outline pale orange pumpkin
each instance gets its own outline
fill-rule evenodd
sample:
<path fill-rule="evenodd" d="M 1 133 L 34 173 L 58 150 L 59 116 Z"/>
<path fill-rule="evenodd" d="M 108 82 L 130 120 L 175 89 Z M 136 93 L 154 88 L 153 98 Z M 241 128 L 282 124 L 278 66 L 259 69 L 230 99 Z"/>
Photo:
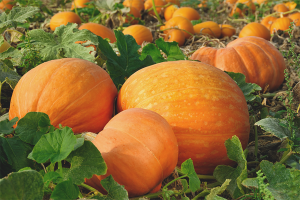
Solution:
<path fill-rule="evenodd" d="M 281 3 L 282 4 L 276 4 L 273 8 L 274 11 L 277 12 L 281 13 L 289 11 L 289 9 L 285 4 Z M 282 16 L 286 16 L 289 14 L 286 14 Z"/>
<path fill-rule="evenodd" d="M 102 192 L 104 191 L 99 181 L 112 174 L 115 181 L 124 186 L 128 192 L 129 197 L 140 196 L 150 192 L 155 192 L 160 189 L 162 181 L 173 172 L 178 160 L 178 146 L 176 138 L 172 129 L 168 122 L 160 115 L 152 111 L 140 108 L 132 108 L 119 113 L 111 119 L 100 133 L 96 137 L 92 142 L 98 149 L 101 153 L 103 158 L 107 165 L 107 173 L 102 176 L 95 175 L 90 179 L 86 180 L 87 184 Z"/>
<path fill-rule="evenodd" d="M 110 29 L 100 24 L 90 22 L 82 25 L 77 29 L 81 30 L 86 29 L 90 31 L 96 35 L 97 35 L 103 38 L 107 38 L 109 39 L 111 43 L 113 43 L 117 40 L 116 39 L 114 32 Z"/>
<path fill-rule="evenodd" d="M 272 34 L 277 31 L 280 30 L 285 31 L 290 28 L 288 27 L 291 26 L 292 19 L 291 19 L 287 17 L 281 17 L 283 18 L 279 18 L 273 22 L 270 28 L 270 33 Z"/>
<path fill-rule="evenodd" d="M 244 16 L 246 12 L 250 12 L 255 13 L 256 9 L 255 4 L 250 0 L 238 0 L 234 6 L 230 14 L 229 15 L 229 16 L 233 16 L 236 13 L 238 13 L 239 17 L 240 17 Z M 242 10 L 239 8 L 237 6 L 238 3 L 245 4 L 247 7 Z"/>
<path fill-rule="evenodd" d="M 64 11 L 66 12 L 61 12 L 56 14 L 51 18 L 50 23 L 50 29 L 53 31 L 58 27 L 62 25 L 67 25 L 67 23 L 75 23 L 79 25 L 81 24 L 81 20 L 79 16 L 75 13 L 74 12 Z"/>
<path fill-rule="evenodd" d="M 193 36 L 189 34 L 194 34 L 194 29 L 192 23 L 187 18 L 180 16 L 174 17 L 174 16 L 168 21 L 167 21 L 164 27 L 165 29 L 169 28 L 173 28 L 173 27 L 188 31 L 190 33 L 184 32 L 186 40 L 187 39 Z M 166 33 L 165 31 L 164 33 Z"/>
<path fill-rule="evenodd" d="M 296 12 L 296 13 L 291 14 L 287 17 L 289 18 L 294 22 L 296 26 L 300 26 L 300 12 Z"/>
<path fill-rule="evenodd" d="M 173 16 L 174 12 L 178 9 L 178 6 L 176 5 L 172 5 L 168 6 L 165 10 L 164 15 L 164 17 L 166 21 L 170 20 Z"/>
<path fill-rule="evenodd" d="M 284 3 L 285 6 L 289 8 L 289 10 L 292 10 L 296 8 L 297 5 L 298 4 L 292 1 L 290 2 L 288 2 Z"/>
<path fill-rule="evenodd" d="M 271 37 L 270 32 L 265 26 L 259 23 L 255 22 L 252 22 L 243 27 L 243 28 L 239 34 L 239 36 L 240 38 L 250 36 L 255 36 L 263 38 L 267 40 L 270 40 Z"/>
<path fill-rule="evenodd" d="M 174 12 L 173 17 L 181 16 L 186 18 L 191 21 L 192 20 L 198 20 L 200 19 L 200 15 L 197 10 L 193 9 L 195 8 L 187 7 L 182 7 L 178 9 Z"/>
<path fill-rule="evenodd" d="M 64 58 L 46 62 L 28 71 L 18 82 L 13 92 L 10 105 L 9 116 L 10 120 L 17 116 L 20 119 L 25 116 L 28 112 L 44 112 L 49 116 L 52 126 L 59 127 L 59 125 L 71 127 L 74 133 L 81 133 L 86 131 L 95 132 L 101 131 L 105 125 L 112 117 L 114 104 L 114 100 L 117 94 L 117 90 L 112 80 L 107 72 L 97 65 L 91 62 L 82 59 L 74 58 Z"/>
<path fill-rule="evenodd" d="M 129 35 L 133 36 L 139 46 L 140 45 L 145 41 L 147 42 L 151 42 L 153 41 L 153 37 L 151 32 L 146 26 L 140 25 L 132 25 L 128 27 L 127 27 L 123 30 L 123 34 L 125 35 Z"/>
<path fill-rule="evenodd" d="M 277 20 L 278 18 L 271 16 L 267 17 L 266 17 L 262 19 L 260 23 L 265 26 L 269 31 L 270 29 L 270 28 L 273 22 Z"/>
<path fill-rule="evenodd" d="M 134 7 L 139 10 L 140 13 L 143 9 L 144 11 L 144 1 L 142 0 L 125 0 L 123 3 L 124 6 L 127 7 Z"/>
<path fill-rule="evenodd" d="M 283 56 L 270 42 L 266 40 L 259 37 L 251 36 L 240 38 L 229 43 L 226 48 L 219 49 L 208 47 L 203 47 L 194 52 L 191 59 L 200 61 L 216 67 L 225 71 L 235 72 L 242 73 L 246 76 L 246 82 L 251 83 L 255 83 L 264 88 L 268 86 L 268 89 L 271 91 L 277 90 L 282 83 L 284 79 L 284 69 L 286 68 Z"/>
<path fill-rule="evenodd" d="M 228 159 L 224 142 L 235 134 L 239 137 L 244 148 L 246 147 L 248 140 L 250 128 L 249 121 L 249 115 L 245 98 L 241 90 L 233 80 L 227 74 L 216 68 L 200 62 L 192 61 L 170 61 L 156 64 L 142 69 L 133 74 L 126 80 L 119 93 L 117 103 L 118 112 L 132 108 L 142 108 L 151 110 L 163 116 L 169 123 L 172 127 L 178 142 L 179 151 L 178 164 L 179 165 L 190 157 L 193 161 L 196 173 L 203 174 L 212 174 L 217 165 L 232 165 L 235 163 Z"/>
<path fill-rule="evenodd" d="M 183 31 L 176 29 L 172 29 L 174 30 L 169 30 L 166 35 L 164 39 L 165 41 L 172 42 L 174 41 L 178 43 L 178 46 L 183 46 L 185 42 L 185 36 L 183 32 Z"/>
<path fill-rule="evenodd" d="M 134 18 L 128 15 L 130 14 L 132 15 L 136 18 L 140 18 L 141 16 L 141 15 L 138 9 L 134 7 L 130 7 L 130 11 L 127 15 L 126 13 L 125 23 L 130 23 L 131 25 L 136 24 L 138 24 L 138 20 L 134 19 L 132 19 Z"/>
<path fill-rule="evenodd" d="M 219 38 L 221 35 L 221 29 L 218 24 L 212 21 L 207 21 L 205 22 L 204 22 L 197 24 L 193 26 L 195 34 L 203 34 L 203 35 L 207 34 L 212 36 L 216 38 Z"/>
<path fill-rule="evenodd" d="M 221 38 L 228 36 L 229 37 L 233 36 L 236 32 L 235 28 L 232 26 L 228 24 L 221 24 L 219 25 L 221 29 Z"/>
<path fill-rule="evenodd" d="M 72 2 L 71 9 L 72 11 L 75 7 L 76 4 L 76 8 L 83 8 L 88 6 L 85 4 L 90 2 L 90 0 L 75 0 Z"/>
<path fill-rule="evenodd" d="M 154 0 L 155 5 L 156 7 L 156 11 L 157 9 L 158 14 L 163 14 L 163 6 L 167 4 L 166 3 L 164 0 Z M 152 0 L 146 0 L 144 4 L 145 11 L 146 10 L 147 10 L 153 7 L 152 2 Z M 149 12 L 147 12 L 151 15 L 155 15 L 154 11 L 152 10 Z"/>

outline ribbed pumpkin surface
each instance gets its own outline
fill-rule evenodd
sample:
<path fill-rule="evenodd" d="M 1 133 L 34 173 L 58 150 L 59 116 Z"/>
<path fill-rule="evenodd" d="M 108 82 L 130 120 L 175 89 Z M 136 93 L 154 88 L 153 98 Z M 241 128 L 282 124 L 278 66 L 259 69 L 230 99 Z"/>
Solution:
<path fill-rule="evenodd" d="M 250 36 L 255 36 L 263 38 L 267 40 L 270 40 L 271 37 L 270 32 L 268 29 L 268 28 L 261 24 L 256 22 L 252 22 L 243 27 L 239 35 L 240 38 Z"/>
<path fill-rule="evenodd" d="M 238 136 L 245 148 L 248 141 L 249 131 L 249 116 L 246 102 L 243 93 L 234 81 L 225 73 L 218 69 L 203 63 L 192 61 L 171 61 L 157 64 L 141 69 L 128 78 L 119 93 L 117 104 L 118 111 L 122 111 L 131 108 L 142 108 L 152 110 L 163 116 L 169 123 L 172 127 L 178 141 L 179 151 L 178 165 L 189 158 L 193 160 L 196 172 L 202 174 L 211 174 L 216 166 L 222 164 L 234 164 L 228 159 L 224 142 L 234 135 Z"/>
<path fill-rule="evenodd" d="M 46 62 L 36 67 L 25 74 L 20 80 L 14 89 L 11 101 L 9 113 L 9 120 L 15 117 L 22 118 L 29 112 L 43 112 L 49 115 L 52 125 L 58 127 L 60 124 L 71 127 L 75 133 L 80 133 L 85 131 L 98 132 L 102 130 L 105 125 L 112 117 L 114 99 L 117 94 L 117 90 L 110 77 L 102 68 L 91 62 L 85 60 L 74 58 L 65 58 Z"/>
<path fill-rule="evenodd" d="M 284 72 L 285 66 L 284 59 L 281 53 L 269 42 L 264 39 L 258 37 L 252 36 L 247 36 L 249 37 L 240 38 L 233 41 L 228 44 L 226 48 L 219 49 L 208 47 L 204 47 L 197 50 L 191 57 L 191 59 L 200 61 L 214 66 L 225 71 L 237 72 L 242 73 L 246 76 L 246 82 L 253 83 L 257 84 L 263 88 L 269 85 L 269 90 L 272 91 L 276 90 L 282 83 L 284 79 Z"/>

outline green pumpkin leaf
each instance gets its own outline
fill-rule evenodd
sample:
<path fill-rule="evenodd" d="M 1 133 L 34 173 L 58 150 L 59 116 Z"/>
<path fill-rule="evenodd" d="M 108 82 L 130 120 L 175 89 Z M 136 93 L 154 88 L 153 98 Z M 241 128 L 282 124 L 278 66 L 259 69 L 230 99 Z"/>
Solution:
<path fill-rule="evenodd" d="M 0 86 L 5 82 L 10 85 L 10 86 L 13 90 L 14 88 L 18 82 L 21 77 L 18 73 L 13 70 L 6 65 L 3 61 L 0 61 Z"/>
<path fill-rule="evenodd" d="M 77 198 L 79 194 L 79 189 L 77 185 L 73 184 L 71 180 L 67 180 L 67 181 L 60 182 L 55 188 L 52 193 L 50 198 L 56 200 L 72 200 L 77 199 Z"/>
<path fill-rule="evenodd" d="M 64 129 L 58 129 L 45 135 L 43 135 L 34 147 L 32 153 L 31 152 L 30 157 L 34 158 L 35 161 L 39 163 L 43 163 L 50 159 L 51 163 L 53 163 L 61 161 L 65 159 L 74 149 L 74 147 L 76 143 L 76 137 L 73 132 L 71 128 L 67 127 L 62 128 Z"/>
<path fill-rule="evenodd" d="M 146 56 L 144 60 L 140 60 L 138 52 L 140 46 L 136 42 L 134 38 L 130 35 L 125 35 L 120 31 L 115 31 L 115 35 L 117 40 L 116 44 L 120 53 L 120 57 L 116 54 L 110 44 L 105 40 L 98 36 L 99 46 L 102 54 L 106 57 L 107 61 L 106 66 L 111 78 L 118 89 L 124 83 L 127 78 L 140 69 L 155 64 L 155 63 L 150 56 Z"/>
<path fill-rule="evenodd" d="M 61 58 L 61 56 L 69 58 L 79 58 L 87 60 L 93 62 L 96 58 L 89 52 L 94 50 L 94 47 L 89 47 L 87 48 L 80 44 L 76 44 L 75 42 L 80 41 L 85 41 L 89 40 L 96 45 L 98 44 L 97 40 L 97 36 L 91 32 L 87 30 L 77 30 L 77 24 L 72 24 L 68 23 L 67 25 L 62 25 L 56 28 L 53 34 L 45 31 L 41 29 L 35 29 L 28 32 L 29 37 L 30 35 L 31 43 L 34 45 L 35 49 L 39 51 L 41 56 L 44 61 L 47 61 L 56 59 Z"/>
<path fill-rule="evenodd" d="M 202 20 L 200 19 L 196 20 L 191 20 L 191 22 L 193 25 L 194 26 L 200 23 L 202 23 Z"/>
<path fill-rule="evenodd" d="M 71 153 L 65 160 L 71 163 L 71 167 L 69 168 L 65 168 L 64 171 L 64 179 L 66 180 L 70 178 L 72 178 L 72 183 L 79 185 L 84 182 L 84 178 L 91 178 L 94 174 L 98 175 L 102 175 L 106 174 L 107 170 L 107 168 L 106 164 L 99 151 L 92 142 L 88 141 L 84 141 L 84 144 L 80 147 Z"/>
<path fill-rule="evenodd" d="M 190 159 L 189 159 L 185 161 L 181 164 L 181 169 L 182 173 L 188 176 L 189 178 L 189 186 L 192 192 L 195 192 L 200 189 L 200 180 L 197 175 L 194 169 L 193 161 Z"/>
<path fill-rule="evenodd" d="M 234 161 L 238 163 L 238 167 L 234 168 L 230 166 L 220 165 L 216 167 L 213 173 L 213 175 L 216 179 L 218 182 L 223 183 L 227 180 L 225 179 L 231 179 L 229 186 L 228 185 L 227 190 L 233 198 L 237 198 L 243 195 L 244 193 L 244 189 L 241 183 L 247 178 L 247 162 L 245 156 L 243 152 L 242 146 L 238 137 L 233 135 L 232 139 L 229 139 L 225 141 L 225 145 L 227 150 L 227 154 L 229 159 Z"/>
<path fill-rule="evenodd" d="M 15 129 L 11 127 L 14 125 L 15 125 L 18 120 L 18 117 L 13 118 L 10 122 L 8 119 L 1 121 L 0 122 L 0 134 L 6 134 L 4 135 L 11 134 L 14 130 Z"/>
<path fill-rule="evenodd" d="M 45 174 L 44 177 L 43 182 L 44 180 L 44 188 L 48 188 L 50 183 L 51 182 L 58 183 L 62 181 L 63 179 L 60 175 L 59 173 L 55 172 L 49 172 Z"/>
<path fill-rule="evenodd" d="M 205 197 L 205 200 L 213 200 L 224 199 L 224 198 L 216 196 L 219 195 L 225 191 L 231 180 L 230 179 L 226 179 L 226 180 L 222 185 L 211 189 L 210 194 Z"/>
<path fill-rule="evenodd" d="M 261 89 L 261 87 L 256 84 L 252 83 L 246 83 L 245 80 L 246 78 L 244 74 L 240 73 L 230 72 L 225 72 L 235 81 L 242 91 L 245 97 L 247 102 L 250 102 L 256 99 L 256 96 L 251 93 L 254 93 L 256 91 L 260 91 Z"/>
<path fill-rule="evenodd" d="M 143 47 L 141 57 L 140 55 L 140 59 L 144 59 L 145 58 L 149 55 L 151 55 L 152 58 L 155 63 L 158 63 L 166 61 L 165 59 L 158 48 L 157 48 L 155 44 L 151 43 L 147 44 L 147 45 Z"/>
<path fill-rule="evenodd" d="M 12 62 L 13 66 L 17 66 L 21 64 L 22 55 L 20 50 L 17 49 L 13 47 L 9 47 L 5 52 L 0 53 L 0 61 L 1 59 L 4 63 L 4 61 L 8 61 L 8 60 Z M 10 59 L 7 59 L 8 58 Z M 7 60 L 4 60 L 5 59 Z M 20 80 L 20 77 L 19 78 Z"/>
<path fill-rule="evenodd" d="M 22 200 L 26 199 L 35 200 L 39 200 L 43 199 L 44 192 L 43 191 L 43 185 L 44 185 L 42 176 L 36 171 L 34 170 L 24 170 L 26 171 L 18 172 L 14 172 L 8 175 L 9 176 L 1 179 L 0 180 L 0 199 L 15 200 Z"/>
<path fill-rule="evenodd" d="M 50 124 L 50 120 L 47 114 L 39 112 L 28 112 L 23 118 L 19 120 L 18 124 L 15 130 L 16 134 L 20 137 L 20 139 L 27 143 L 29 143 L 33 145 L 35 145 L 43 135 L 47 133 L 52 125 Z"/>

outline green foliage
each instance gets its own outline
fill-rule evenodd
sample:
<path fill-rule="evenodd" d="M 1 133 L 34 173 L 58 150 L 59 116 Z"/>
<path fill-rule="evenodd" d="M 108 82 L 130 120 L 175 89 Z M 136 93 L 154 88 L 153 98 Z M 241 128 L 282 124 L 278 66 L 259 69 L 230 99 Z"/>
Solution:
<path fill-rule="evenodd" d="M 77 185 L 73 184 L 71 180 L 65 180 L 67 181 L 63 181 L 57 184 L 55 188 L 52 193 L 50 198 L 56 200 L 62 200 L 60 199 L 68 200 L 72 200 L 77 199 L 77 198 L 79 194 L 79 189 Z"/>
<path fill-rule="evenodd" d="M 5 135 L 10 134 L 14 131 L 14 128 L 12 128 L 13 124 L 14 126 L 18 120 L 18 118 L 17 117 L 13 118 L 10 122 L 8 119 L 1 121 L 0 122 L 0 135 L 3 134 Z"/>
<path fill-rule="evenodd" d="M 1 107 L 1 92 L 3 84 L 5 83 L 9 84 L 9 85 L 13 90 L 14 88 L 21 77 L 19 76 L 17 72 L 16 72 L 12 69 L 4 62 L 0 60 L 0 109 Z"/>
<path fill-rule="evenodd" d="M 134 38 L 130 35 L 125 35 L 120 31 L 114 31 L 117 40 L 116 45 L 119 51 L 119 57 L 115 52 L 107 40 L 105 40 L 98 36 L 100 50 L 107 60 L 106 65 L 111 78 L 118 89 L 120 89 L 121 85 L 124 83 L 127 78 L 140 69 L 141 69 L 150 65 L 155 64 L 151 57 L 148 55 L 145 59 L 141 60 L 139 57 L 138 50 L 140 47 L 136 42 Z"/>
<path fill-rule="evenodd" d="M 196 25 L 203 22 L 202 21 L 201 19 L 198 20 L 191 20 L 191 22 L 193 26 Z"/>
<path fill-rule="evenodd" d="M 189 178 L 189 186 L 192 192 L 194 192 L 200 189 L 200 181 L 194 169 L 193 162 L 191 159 L 189 159 L 185 161 L 181 164 L 181 169 L 182 173 L 187 175 Z"/>
<path fill-rule="evenodd" d="M 224 183 L 223 182 L 222 186 L 211 189 L 211 190 L 210 194 L 205 197 L 205 200 L 220 200 L 225 198 L 222 198 L 218 196 L 216 196 L 224 192 L 229 185 L 230 181 L 231 181 L 230 179 L 226 179 Z"/>

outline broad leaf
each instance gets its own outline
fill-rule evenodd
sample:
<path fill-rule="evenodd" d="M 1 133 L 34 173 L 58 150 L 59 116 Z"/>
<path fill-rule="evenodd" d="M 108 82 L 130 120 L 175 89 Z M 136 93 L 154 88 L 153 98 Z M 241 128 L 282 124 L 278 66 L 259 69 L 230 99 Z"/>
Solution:
<path fill-rule="evenodd" d="M 44 185 L 42 176 L 36 171 L 34 170 L 24 170 L 26 171 L 18 172 L 14 172 L 8 175 L 8 177 L 0 179 L 0 199 L 15 200 L 21 200 L 25 199 L 38 200 L 43 199 L 44 192 L 43 191 L 43 185 Z"/>
<path fill-rule="evenodd" d="M 1 85 L 5 82 L 10 85 L 10 86 L 13 90 L 14 88 L 18 82 L 21 77 L 18 73 L 14 71 L 5 64 L 4 62 L 0 61 L 0 85 Z"/>
<path fill-rule="evenodd" d="M 189 187 L 193 193 L 200 189 L 200 180 L 197 175 L 194 169 L 193 161 L 190 159 L 189 159 L 185 161 L 181 164 L 181 169 L 182 173 L 188 175 L 189 179 Z"/>
<path fill-rule="evenodd" d="M 99 47 L 101 51 L 107 59 L 107 63 L 106 63 L 109 74 L 117 88 L 124 83 L 127 78 L 140 69 L 146 67 L 150 65 L 155 64 L 151 57 L 147 56 L 144 60 L 140 60 L 140 55 L 138 54 L 138 50 L 140 47 L 136 42 L 134 38 L 130 35 L 125 35 L 120 31 L 115 31 L 115 35 L 117 40 L 116 44 L 120 52 L 120 56 L 118 56 L 108 42 L 100 37 L 98 37 Z"/>
<path fill-rule="evenodd" d="M 9 59 L 13 64 L 15 66 L 16 66 L 20 65 L 22 57 L 22 56 L 21 52 L 17 49 L 13 47 L 9 47 L 6 51 L 0 54 L 0 61 L 1 59 L 3 63 L 5 58 L 11 58 Z M 18 80 L 20 78 L 19 76 Z"/>
<path fill-rule="evenodd" d="M 44 187 L 47 188 L 48 188 L 48 187 L 51 181 L 52 182 L 57 183 L 62 181 L 63 180 L 59 173 L 55 172 L 49 172 L 45 174 L 43 179 L 44 183 Z"/>
<path fill-rule="evenodd" d="M 19 120 L 18 124 L 15 130 L 16 133 L 20 138 L 22 140 L 33 145 L 35 145 L 43 135 L 47 133 L 52 125 L 50 124 L 50 120 L 47 114 L 39 112 L 28 112 L 23 118 Z"/>
<path fill-rule="evenodd" d="M 101 11 L 101 10 L 106 11 L 114 11 L 115 9 L 114 10 L 114 5 L 117 3 L 121 3 L 121 0 L 96 0 L 95 3 L 96 7 Z"/>
<path fill-rule="evenodd" d="M 62 25 L 56 28 L 53 34 L 45 31 L 41 29 L 35 29 L 28 32 L 32 43 L 39 52 L 40 50 L 40 55 L 44 61 L 47 61 L 57 59 L 61 56 L 69 58 L 79 58 L 87 60 L 93 62 L 95 58 L 90 52 L 94 50 L 93 46 L 87 48 L 80 44 L 75 44 L 75 42 L 80 41 L 85 41 L 90 40 L 93 44 L 97 44 L 97 36 L 89 31 L 84 29 L 84 30 L 77 30 L 77 24 L 72 24 L 68 23 L 66 26 Z"/>
<path fill-rule="evenodd" d="M 16 27 L 17 25 L 17 23 L 25 23 L 27 18 L 31 17 L 37 13 L 38 13 L 40 9 L 36 7 L 30 7 L 32 6 L 24 7 L 16 7 L 18 6 L 14 7 L 13 8 L 7 15 L 4 11 L 1 15 L 0 13 L 0 30 L 10 26 Z M 1 34 L 1 30 L 0 32 Z"/>
<path fill-rule="evenodd" d="M 155 44 L 151 43 L 147 44 L 147 45 L 143 47 L 141 57 L 140 55 L 140 59 L 143 59 L 147 57 L 145 56 L 151 55 L 152 58 L 155 63 L 165 62 L 166 61 L 165 59 L 158 48 L 157 48 Z"/>
<path fill-rule="evenodd" d="M 10 122 L 9 120 L 0 121 L 0 134 L 4 134 L 6 135 L 12 133 L 14 130 L 15 129 L 11 127 L 14 125 L 15 125 L 18 120 L 18 117 L 13 118 Z"/>
<path fill-rule="evenodd" d="M 235 168 L 229 166 L 221 165 L 217 166 L 215 170 L 214 171 L 213 175 L 216 179 L 218 182 L 223 183 L 227 180 L 225 179 L 231 179 L 229 186 L 227 188 L 228 191 L 233 198 L 237 198 L 243 195 L 244 194 L 244 190 L 242 184 L 241 184 L 243 180 L 247 178 L 247 162 L 245 156 L 243 152 L 242 146 L 238 137 L 233 135 L 232 139 L 229 139 L 225 141 L 225 145 L 227 150 L 227 154 L 229 159 L 234 161 L 238 163 L 238 166 Z"/>
<path fill-rule="evenodd" d="M 95 174 L 99 175 L 103 175 L 107 173 L 107 168 L 106 164 L 99 151 L 94 145 L 93 143 L 89 141 L 85 141 L 83 145 L 79 148 L 72 152 L 66 159 L 67 161 L 71 163 L 71 167 L 66 169 L 64 169 L 64 179 L 66 180 L 70 178 L 72 178 L 72 182 L 75 184 L 79 185 L 84 182 L 84 178 L 90 178 Z"/>
<path fill-rule="evenodd" d="M 77 199 L 77 198 L 79 194 L 79 189 L 77 185 L 73 184 L 71 180 L 67 180 L 67 181 L 60 182 L 55 188 L 50 198 L 56 200 L 72 200 Z"/>
<path fill-rule="evenodd" d="M 211 189 L 210 194 L 205 197 L 205 200 L 212 200 L 223 199 L 220 197 L 219 199 L 217 195 L 219 195 L 225 191 L 231 180 L 230 179 L 226 179 L 226 180 L 222 185 Z"/>
<path fill-rule="evenodd" d="M 261 87 L 256 84 L 252 83 L 246 83 L 245 80 L 245 75 L 241 73 L 229 72 L 225 72 L 235 81 L 242 91 L 245 97 L 247 102 L 250 102 L 256 99 L 256 96 L 251 93 L 254 93 L 256 91 L 260 91 L 261 89 Z"/>
<path fill-rule="evenodd" d="M 65 159 L 74 149 L 74 147 L 76 143 L 76 138 L 71 128 L 67 127 L 62 128 L 64 129 L 58 129 L 45 135 L 43 135 L 34 147 L 32 152 L 29 157 L 34 159 L 35 161 L 39 163 L 43 163 L 50 159 L 51 163 L 53 163 L 61 161 Z"/>

